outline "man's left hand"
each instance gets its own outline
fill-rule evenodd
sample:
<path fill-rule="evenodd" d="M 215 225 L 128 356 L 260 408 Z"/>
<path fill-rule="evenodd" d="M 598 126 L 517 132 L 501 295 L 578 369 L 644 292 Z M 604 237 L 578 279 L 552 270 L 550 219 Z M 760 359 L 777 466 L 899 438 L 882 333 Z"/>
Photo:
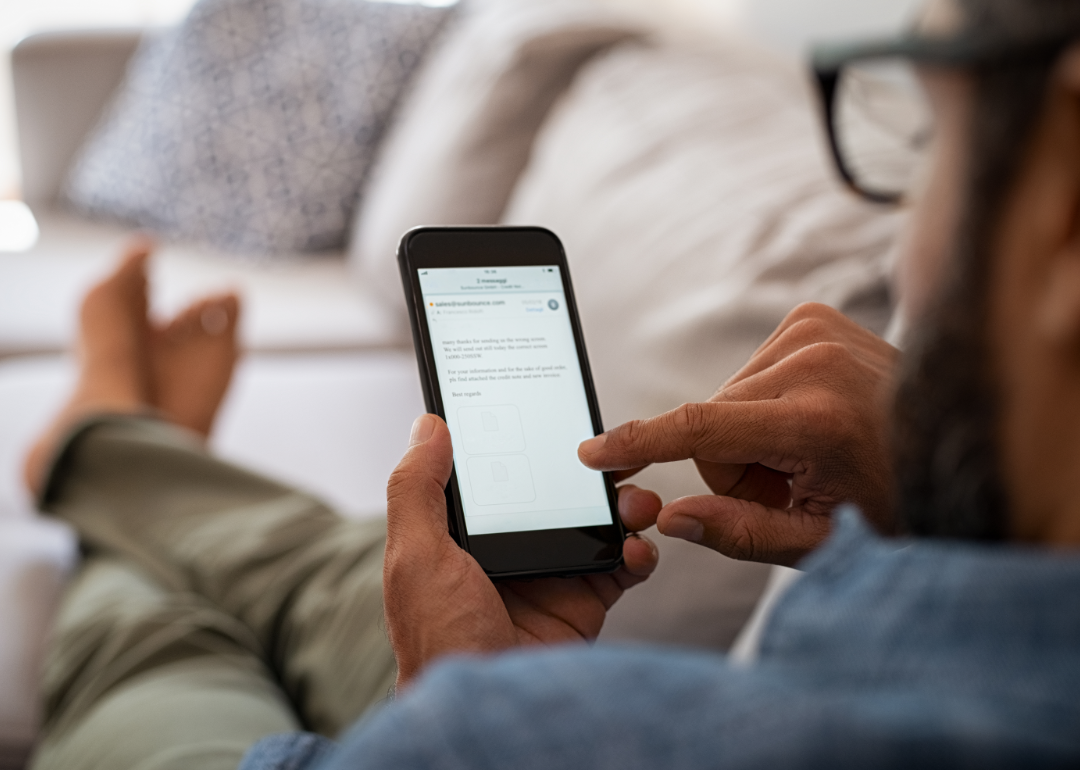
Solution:
<path fill-rule="evenodd" d="M 384 574 L 384 599 L 389 634 L 399 667 L 398 688 L 406 686 L 430 662 L 445 655 L 457 653 L 490 653 L 525 645 L 555 644 L 596 639 L 608 611 L 625 590 L 645 580 L 655 568 L 658 554 L 652 542 L 633 534 L 624 543 L 624 565 L 612 574 L 493 583 L 477 562 L 454 541 L 449 534 L 444 489 L 450 477 L 453 460 L 450 435 L 443 420 L 427 414 L 415 422 L 409 450 L 393 474 L 388 487 L 388 527 Z M 662 505 L 657 495 L 628 485 L 619 490 L 619 509 L 624 521 L 654 521 Z"/>

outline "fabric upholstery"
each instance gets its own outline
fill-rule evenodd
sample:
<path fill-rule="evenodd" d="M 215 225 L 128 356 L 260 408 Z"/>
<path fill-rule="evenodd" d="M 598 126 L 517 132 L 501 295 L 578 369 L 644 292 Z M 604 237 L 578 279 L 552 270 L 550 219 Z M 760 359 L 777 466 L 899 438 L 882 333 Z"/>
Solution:
<path fill-rule="evenodd" d="M 71 163 L 80 150 L 88 134 L 95 128 L 112 96 L 123 80 L 128 62 L 138 47 L 142 35 L 141 30 L 94 30 L 90 31 L 56 31 L 32 35 L 19 42 L 11 52 L 11 76 L 18 131 L 22 198 L 38 212 L 57 203 Z"/>
<path fill-rule="evenodd" d="M 439 224 L 497 224 L 530 153 L 534 137 L 553 103 L 565 90 L 583 62 L 601 50 L 638 33 L 637 27 L 621 16 L 605 11 L 594 0 L 477 0 L 466 7 L 438 48 L 431 52 L 385 142 L 356 217 L 349 257 L 363 280 L 373 283 L 404 318 L 404 304 L 395 258 L 400 237 L 412 226 Z"/>
<path fill-rule="evenodd" d="M 841 186 L 828 162 L 807 86 L 795 71 L 733 43 L 725 49 L 697 50 L 686 47 L 624 46 L 591 63 L 541 132 L 531 163 L 516 190 L 504 222 L 548 226 L 561 237 L 568 255 L 605 420 L 615 423 L 672 408 L 687 400 L 705 399 L 742 365 L 797 303 L 814 300 L 838 307 L 880 333 L 892 316 L 888 293 L 893 249 L 903 217 L 891 209 L 861 203 Z"/>
<path fill-rule="evenodd" d="M 403 88 L 449 13 L 449 9 L 362 0 L 202 0 L 179 27 L 148 39 L 130 65 L 126 85 L 74 167 L 66 189 L 69 200 L 88 214 L 117 218 L 167 235 L 210 243 L 233 252 L 260 255 L 341 248 L 366 172 Z"/>
<path fill-rule="evenodd" d="M 893 246 L 903 218 L 890 211 L 860 203 L 841 187 L 828 164 L 806 83 L 797 71 L 759 51 L 732 41 L 699 49 L 690 44 L 626 44 L 589 63 L 544 126 L 503 221 L 550 227 L 566 247 L 605 426 L 656 415 L 689 401 L 705 400 L 745 362 L 791 309 L 811 299 L 840 308 L 877 332 L 883 331 L 892 312 L 888 294 Z M 686 542 L 659 537 L 660 567 L 654 577 L 615 606 L 604 633 L 617 637 L 725 646 L 733 641 L 765 584 L 768 568 L 723 559 Z M 635 482 L 660 493 L 664 499 L 707 492 L 691 462 L 647 469 Z"/>

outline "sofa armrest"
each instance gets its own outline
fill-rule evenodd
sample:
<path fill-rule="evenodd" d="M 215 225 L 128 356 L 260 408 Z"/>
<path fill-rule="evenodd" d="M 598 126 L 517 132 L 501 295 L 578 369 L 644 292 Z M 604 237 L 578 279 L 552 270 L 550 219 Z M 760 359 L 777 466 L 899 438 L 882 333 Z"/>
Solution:
<path fill-rule="evenodd" d="M 31 35 L 13 49 L 11 62 L 22 171 L 24 200 L 34 207 L 49 207 L 57 201 L 67 170 L 87 134 L 93 129 L 111 96 L 123 79 L 128 61 L 134 53 L 143 34 L 141 30 L 95 30 L 54 32 Z"/>

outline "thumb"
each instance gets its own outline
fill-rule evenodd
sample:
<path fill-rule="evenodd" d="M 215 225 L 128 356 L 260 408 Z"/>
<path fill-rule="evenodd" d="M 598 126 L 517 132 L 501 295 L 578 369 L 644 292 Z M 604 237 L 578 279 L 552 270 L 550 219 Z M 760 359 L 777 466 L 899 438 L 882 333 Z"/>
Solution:
<path fill-rule="evenodd" d="M 734 559 L 789 566 L 793 566 L 828 537 L 831 527 L 831 516 L 794 509 L 771 508 L 753 501 L 721 496 L 698 496 L 678 499 L 663 508 L 657 520 L 657 527 L 663 535 L 699 543 Z"/>
<path fill-rule="evenodd" d="M 402 541 L 434 543 L 448 535 L 447 512 L 444 491 L 451 474 L 453 457 L 450 433 L 444 421 L 436 415 L 421 415 L 413 425 L 409 448 L 401 461 L 391 475 L 387 490 L 387 545 L 390 549 Z"/>

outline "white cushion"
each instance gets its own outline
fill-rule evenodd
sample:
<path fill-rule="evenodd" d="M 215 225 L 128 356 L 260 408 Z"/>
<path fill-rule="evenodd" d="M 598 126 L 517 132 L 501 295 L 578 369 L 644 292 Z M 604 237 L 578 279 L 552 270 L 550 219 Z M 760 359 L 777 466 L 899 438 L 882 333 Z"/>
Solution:
<path fill-rule="evenodd" d="M 735 34 L 789 57 L 803 57 L 809 47 L 815 43 L 884 37 L 897 34 L 910 25 L 916 12 L 927 3 L 923 0 L 679 0 L 675 2 L 659 2 L 655 0 L 607 0 L 612 4 L 648 18 L 657 26 L 693 31 L 696 35 Z"/>
<path fill-rule="evenodd" d="M 742 28 L 757 38 L 783 51 L 802 56 L 814 43 L 884 37 L 897 34 L 911 24 L 917 11 L 926 4 L 924 0 L 734 0 L 733 14 Z"/>
<path fill-rule="evenodd" d="M 568 254 L 601 408 L 607 425 L 661 413 L 684 402 L 705 400 L 750 357 L 788 312 L 801 302 L 815 300 L 844 309 L 880 332 L 891 315 L 887 291 L 893 243 L 902 219 L 895 213 L 858 202 L 840 186 L 828 164 L 803 77 L 758 51 L 729 44 L 712 48 L 623 46 L 588 64 L 542 131 L 504 221 L 550 227 L 562 238 Z M 734 562 L 685 542 L 659 537 L 661 565 L 651 580 L 625 597 L 611 612 L 605 634 L 626 638 L 720 646 L 730 643 L 753 608 L 767 578 L 768 567 Z M 635 481 L 669 500 L 682 495 L 708 493 L 690 462 L 651 467 Z"/>
<path fill-rule="evenodd" d="M 414 356 L 411 351 L 385 351 L 364 353 L 249 356 L 241 359 L 212 436 L 212 448 L 219 456 L 316 494 L 345 514 L 355 517 L 385 514 L 385 490 L 389 475 L 407 448 L 411 422 L 425 410 Z M 0 518 L 28 518 L 33 506 L 22 484 L 21 463 L 32 440 L 42 431 L 67 398 L 74 384 L 75 367 L 68 357 L 41 356 L 0 361 Z"/>
<path fill-rule="evenodd" d="M 563 92 L 582 62 L 602 49 L 637 33 L 636 26 L 589 0 L 479 0 L 466 4 L 439 45 L 430 53 L 385 140 L 355 220 L 350 258 L 364 281 L 373 284 L 403 318 L 404 304 L 395 255 L 401 236 L 412 226 L 442 224 L 494 224 L 498 221 L 528 156 L 536 133 L 553 102 Z"/>
<path fill-rule="evenodd" d="M 260 265 L 222 258 L 210 250 L 165 243 L 151 265 L 153 306 L 157 313 L 171 314 L 201 293 L 236 288 L 245 299 L 240 336 L 249 350 L 266 351 L 364 349 L 399 344 L 406 339 L 390 314 L 368 289 L 352 276 L 340 254 L 281 261 Z M 32 352 L 54 352 L 68 349 L 74 340 L 78 307 L 87 289 L 113 267 L 130 229 L 90 223 L 70 216 L 39 212 L 42 239 L 31 252 L 0 255 L 0 356 Z"/>
<path fill-rule="evenodd" d="M 213 438 L 212 447 L 220 456 L 254 469 L 270 477 L 313 492 L 347 516 L 358 518 L 385 514 L 388 477 L 407 449 L 411 423 L 425 411 L 414 353 L 405 351 L 339 355 L 307 355 L 250 357 L 242 362 L 222 411 Z"/>
<path fill-rule="evenodd" d="M 704 399 L 741 366 L 794 305 L 813 300 L 861 312 L 867 323 L 882 330 L 889 318 L 887 291 L 893 244 L 903 217 L 893 210 L 861 203 L 841 187 L 828 163 L 804 79 L 758 52 L 737 47 L 697 50 L 627 45 L 590 64 L 542 131 L 529 168 L 516 191 L 505 222 L 549 226 L 561 237 L 567 249 L 601 403 L 609 423 L 657 413 L 689 400 Z"/>
<path fill-rule="evenodd" d="M 69 359 L 43 356 L 22 358 L 0 362 L 0 520 L 25 519 L 33 516 L 34 503 L 24 487 L 22 476 L 22 463 L 31 443 L 48 425 L 67 397 L 73 383 L 74 367 Z"/>

